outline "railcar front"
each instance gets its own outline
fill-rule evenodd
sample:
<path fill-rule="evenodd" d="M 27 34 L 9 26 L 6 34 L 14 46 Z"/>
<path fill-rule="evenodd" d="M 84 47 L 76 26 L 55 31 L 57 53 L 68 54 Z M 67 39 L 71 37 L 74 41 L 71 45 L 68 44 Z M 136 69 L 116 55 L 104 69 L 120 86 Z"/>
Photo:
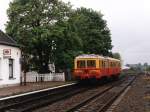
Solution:
<path fill-rule="evenodd" d="M 80 56 L 76 57 L 74 64 L 75 64 L 74 71 L 74 76 L 75 78 L 80 80 L 93 79 L 93 78 L 95 79 L 100 78 L 101 74 L 101 71 L 99 65 L 99 60 L 100 60 L 99 56 L 95 55 L 85 55 L 87 56 L 83 55 L 85 56 Z"/>

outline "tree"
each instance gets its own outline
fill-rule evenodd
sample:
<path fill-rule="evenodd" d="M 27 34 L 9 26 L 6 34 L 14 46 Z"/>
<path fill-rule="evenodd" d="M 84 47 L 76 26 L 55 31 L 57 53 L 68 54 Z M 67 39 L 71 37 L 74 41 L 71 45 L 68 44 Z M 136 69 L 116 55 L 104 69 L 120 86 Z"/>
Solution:
<path fill-rule="evenodd" d="M 77 32 L 74 32 L 72 27 L 69 22 L 70 21 L 65 21 L 57 23 L 54 29 L 55 33 L 52 34 L 54 34 L 53 37 L 56 37 L 54 41 L 56 46 L 55 47 L 54 56 L 53 56 L 54 58 L 54 62 L 56 66 L 56 69 L 57 71 L 61 70 L 66 71 L 66 69 L 72 69 L 73 65 L 73 61 L 75 57 L 76 56 L 82 53 L 82 51 L 80 51 L 81 45 L 82 47 L 81 39 L 78 37 Z M 60 35 L 55 35 L 58 34 Z"/>
<path fill-rule="evenodd" d="M 115 53 L 111 54 L 114 55 L 112 57 L 116 59 L 122 60 L 121 59 L 121 57 L 120 53 Z"/>
<path fill-rule="evenodd" d="M 146 69 L 146 71 L 150 72 L 150 67 L 149 65 Z"/>
<path fill-rule="evenodd" d="M 83 8 L 79 8 L 73 12 L 71 16 L 69 21 L 71 21 L 72 26 L 76 26 L 74 30 L 76 33 L 77 31 L 78 36 L 81 38 L 83 46 L 82 49 L 83 52 L 87 54 L 87 53 L 92 54 L 90 53 L 105 55 L 103 56 L 107 56 L 111 54 L 110 50 L 112 49 L 110 33 L 110 30 L 108 29 L 106 21 L 102 18 L 104 16 L 100 13 L 102 12 L 98 12 L 91 9 L 87 9 L 82 7 Z"/>
<path fill-rule="evenodd" d="M 9 4 L 11 5 L 8 10 L 8 14 L 9 20 L 6 26 L 6 30 L 7 34 L 13 37 L 18 43 L 22 45 L 21 48 L 23 52 L 24 62 L 25 67 L 26 71 L 31 68 L 36 70 L 40 73 L 45 73 L 50 72 L 48 66 L 49 63 L 55 63 L 57 71 L 61 70 L 65 71 L 68 68 L 72 68 L 73 62 L 74 57 L 80 54 L 86 53 L 90 53 L 99 54 L 107 56 L 111 54 L 110 50 L 112 47 L 111 42 L 110 31 L 108 28 L 105 20 L 102 19 L 103 15 L 99 12 L 92 10 L 93 9 L 80 8 L 76 10 L 72 9 L 70 4 L 66 4 L 61 1 L 57 0 L 15 0 Z"/>
<path fill-rule="evenodd" d="M 144 67 L 148 67 L 148 63 L 146 61 L 143 65 Z"/>
<path fill-rule="evenodd" d="M 112 48 L 111 41 L 110 32 L 108 28 L 107 27 L 106 21 L 102 19 L 102 14 L 99 12 L 94 11 L 91 9 L 82 8 L 75 10 L 71 10 L 70 17 L 69 15 L 68 21 L 61 23 L 56 24 L 60 27 L 57 28 L 62 28 L 58 30 L 63 32 L 61 36 L 61 37 L 65 37 L 62 39 L 57 39 L 56 43 L 58 43 L 55 45 L 59 45 L 56 49 L 56 54 L 55 56 L 56 60 L 55 64 L 58 65 L 55 67 L 58 67 L 62 69 L 71 68 L 72 68 L 73 62 L 74 57 L 80 54 L 87 53 L 92 53 L 96 54 L 107 55 L 107 56 L 111 54 L 110 49 Z M 59 44 L 62 43 L 64 44 Z"/>
<path fill-rule="evenodd" d="M 42 73 L 49 72 L 48 65 L 52 56 L 53 56 L 54 46 L 55 45 L 54 40 L 57 40 L 57 36 L 60 34 L 59 31 L 55 32 L 54 28 L 56 23 L 63 21 L 67 21 L 67 17 L 71 8 L 71 6 L 62 2 L 58 0 L 51 0 L 53 1 L 47 0 L 14 0 L 14 1 L 10 3 L 9 8 L 7 12 L 8 13 L 9 21 L 7 22 L 6 29 L 7 34 L 13 37 L 18 43 L 22 45 L 21 50 L 22 48 L 23 53 L 23 57 L 28 58 L 29 59 L 25 59 L 25 63 L 28 65 L 32 65 L 39 73 Z M 54 35 L 54 33 L 58 33 Z M 29 61 L 26 60 L 31 60 Z M 33 64 L 30 63 L 32 62 Z"/>

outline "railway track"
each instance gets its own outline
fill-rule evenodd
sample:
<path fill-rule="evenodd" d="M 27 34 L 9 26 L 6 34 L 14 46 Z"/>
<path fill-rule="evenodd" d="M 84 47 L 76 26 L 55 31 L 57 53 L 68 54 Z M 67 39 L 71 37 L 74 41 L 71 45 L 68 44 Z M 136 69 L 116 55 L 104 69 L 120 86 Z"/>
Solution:
<path fill-rule="evenodd" d="M 62 101 L 66 99 L 66 100 L 78 94 L 81 94 L 90 90 L 91 91 L 93 91 L 90 94 L 92 93 L 91 97 L 81 101 L 76 105 L 75 106 L 68 109 L 66 110 L 65 108 L 64 112 L 71 112 L 76 111 L 83 112 L 89 110 L 88 112 L 94 112 L 92 111 L 90 111 L 89 107 L 91 107 L 88 105 L 93 105 L 93 103 L 90 103 L 97 100 L 97 104 L 96 101 L 94 104 L 95 106 L 99 104 L 97 99 L 103 104 L 104 104 L 104 100 L 103 101 L 103 103 L 101 98 L 103 95 L 103 99 L 109 99 L 110 99 L 114 100 L 117 96 L 117 91 L 125 91 L 121 89 L 122 88 L 126 88 L 126 86 L 130 84 L 132 80 L 127 80 L 126 82 L 122 81 L 124 80 L 124 78 L 118 81 L 105 84 L 106 87 L 103 89 L 99 91 L 102 91 L 98 93 L 97 91 L 102 87 L 98 86 L 94 87 L 88 86 L 82 86 L 77 84 L 61 88 L 48 91 L 41 92 L 34 94 L 29 95 L 20 97 L 18 98 L 10 99 L 3 102 L 0 102 L 0 112 L 27 112 L 32 111 L 39 108 L 56 103 L 62 100 Z M 107 107 L 108 105 L 108 104 L 105 106 L 100 105 L 104 108 L 103 109 Z M 115 93 L 115 98 L 112 99 L 113 94 L 114 95 Z M 94 110 L 96 108 L 93 106 L 91 106 Z M 117 87 L 121 87 L 120 88 L 120 89 L 117 89 Z M 111 91 L 110 93 L 106 93 L 109 91 Z M 97 111 L 93 111 L 95 112 L 97 112 Z M 44 112 L 43 110 L 42 112 Z M 108 95 L 109 94 L 111 95 Z"/>
<path fill-rule="evenodd" d="M 88 98 L 71 108 L 65 111 L 68 112 L 105 112 L 112 103 L 125 91 L 128 86 L 132 84 L 132 83 L 135 79 L 136 78 L 135 76 L 131 76 L 127 79 L 129 80 L 125 80 L 119 83 L 114 86 L 110 87 L 103 91 L 96 94 L 91 97 Z"/>
<path fill-rule="evenodd" d="M 49 104 L 53 103 L 66 98 L 76 94 L 80 93 L 84 91 L 87 91 L 90 87 L 79 86 L 78 84 L 74 84 L 74 85 L 67 86 L 65 87 L 59 88 L 52 90 L 44 91 L 28 95 L 22 96 L 15 98 L 8 99 L 0 102 L 0 112 L 28 112 L 36 108 L 37 108 L 48 105 Z"/>
<path fill-rule="evenodd" d="M 89 91 L 82 92 L 81 94 L 77 94 L 71 97 L 64 100 L 62 100 L 47 106 L 39 109 L 34 110 L 34 112 L 65 112 L 71 108 L 72 108 L 84 101 L 88 98 L 95 96 L 98 93 L 103 93 L 114 86 L 120 83 L 127 78 L 125 77 L 121 77 L 120 80 L 114 82 L 114 80 L 112 83 L 112 81 L 108 83 L 106 83 L 102 85 L 96 87 L 92 87 L 94 88 L 87 90 Z"/>

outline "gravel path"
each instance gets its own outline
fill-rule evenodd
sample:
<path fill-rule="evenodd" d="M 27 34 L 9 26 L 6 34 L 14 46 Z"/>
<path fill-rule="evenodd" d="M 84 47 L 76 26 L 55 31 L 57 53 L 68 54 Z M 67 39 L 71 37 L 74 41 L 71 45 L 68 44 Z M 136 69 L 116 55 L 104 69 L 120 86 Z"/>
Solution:
<path fill-rule="evenodd" d="M 144 77 L 143 80 L 144 80 L 146 84 L 145 85 L 145 94 L 144 98 L 145 102 L 145 112 L 150 112 L 150 75 L 148 75 Z"/>
<path fill-rule="evenodd" d="M 150 112 L 150 109 L 148 109 L 150 105 L 149 106 L 150 102 L 150 98 L 149 96 L 150 94 L 149 95 L 150 92 L 150 88 L 146 87 L 149 85 L 150 85 L 150 79 L 149 82 L 146 78 L 150 77 L 148 76 L 141 75 L 137 77 L 136 81 L 134 81 L 132 85 L 130 90 L 128 91 L 119 104 L 114 110 L 113 112 Z M 149 93 L 148 92 L 149 90 Z"/>

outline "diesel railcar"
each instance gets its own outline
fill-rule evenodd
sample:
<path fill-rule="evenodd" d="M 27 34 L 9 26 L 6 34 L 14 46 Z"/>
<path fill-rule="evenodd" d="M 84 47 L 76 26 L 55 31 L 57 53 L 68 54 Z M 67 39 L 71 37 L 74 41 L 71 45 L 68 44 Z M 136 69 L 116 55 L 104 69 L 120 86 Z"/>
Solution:
<path fill-rule="evenodd" d="M 117 78 L 121 72 L 121 64 L 120 60 L 108 57 L 100 56 L 101 55 L 89 54 L 82 54 L 84 55 L 80 55 L 75 58 L 74 63 L 74 72 L 73 74 L 75 78 L 80 80 L 89 79 L 93 79 L 93 78 L 95 79 L 110 78 L 110 77 Z"/>

